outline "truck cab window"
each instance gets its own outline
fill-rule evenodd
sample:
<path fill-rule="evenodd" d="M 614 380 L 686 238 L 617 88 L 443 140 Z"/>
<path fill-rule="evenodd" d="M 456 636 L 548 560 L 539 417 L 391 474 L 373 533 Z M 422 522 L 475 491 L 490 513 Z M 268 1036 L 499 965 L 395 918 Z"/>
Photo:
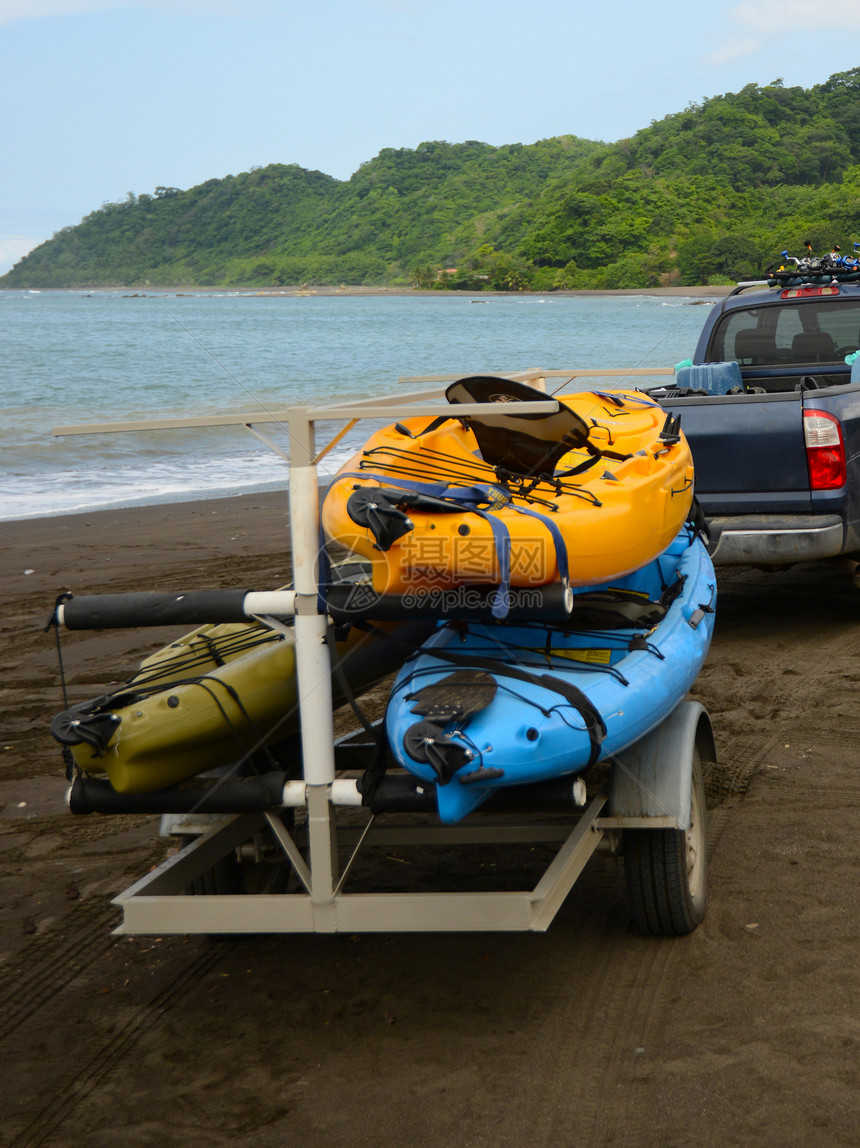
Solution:
<path fill-rule="evenodd" d="M 860 345 L 860 299 L 853 298 L 838 302 L 828 298 L 825 303 L 816 300 L 804 301 L 792 306 L 785 304 L 729 311 L 716 325 L 708 349 L 707 362 L 735 360 L 743 367 L 762 367 L 772 365 L 791 366 L 812 363 L 837 363 Z"/>

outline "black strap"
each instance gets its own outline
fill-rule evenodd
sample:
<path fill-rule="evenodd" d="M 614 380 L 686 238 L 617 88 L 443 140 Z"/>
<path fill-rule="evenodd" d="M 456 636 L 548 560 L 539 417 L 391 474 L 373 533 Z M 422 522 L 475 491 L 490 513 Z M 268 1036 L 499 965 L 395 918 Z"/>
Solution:
<path fill-rule="evenodd" d="M 603 739 L 608 731 L 600 713 L 584 692 L 571 684 L 550 674 L 534 674 L 520 667 L 490 658 L 475 657 L 434 648 L 425 652 L 431 657 L 457 665 L 486 670 L 499 677 L 505 677 L 539 686 L 560 695 L 579 712 L 585 724 L 591 745 L 591 752 L 587 766 L 594 764 L 599 759 Z M 362 622 L 355 625 L 372 633 L 382 634 L 371 623 Z"/>
<path fill-rule="evenodd" d="M 533 674 L 517 666 L 487 658 L 481 658 L 434 649 L 427 652 L 430 656 L 473 668 L 485 669 L 501 677 L 506 677 L 540 686 L 560 695 L 579 712 L 585 724 L 591 744 L 591 752 L 587 765 L 591 766 L 599 759 L 602 741 L 608 731 L 600 713 L 584 692 L 571 684 L 550 674 Z"/>
<path fill-rule="evenodd" d="M 690 510 L 687 517 L 687 523 L 694 532 L 694 537 L 700 537 L 707 547 L 711 539 L 710 531 L 708 523 L 702 507 L 698 500 L 694 494 Z"/>
<path fill-rule="evenodd" d="M 377 740 L 381 736 L 362 710 L 348 681 L 342 661 L 337 650 L 335 635 L 330 627 L 326 635 L 326 642 L 329 649 L 333 670 L 339 686 L 346 700 L 354 714 L 367 733 Z"/>

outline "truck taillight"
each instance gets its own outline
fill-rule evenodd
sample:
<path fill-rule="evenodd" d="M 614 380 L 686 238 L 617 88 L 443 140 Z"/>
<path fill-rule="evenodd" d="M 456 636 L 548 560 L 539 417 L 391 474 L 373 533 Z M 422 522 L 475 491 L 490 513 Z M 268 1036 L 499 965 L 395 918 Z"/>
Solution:
<path fill-rule="evenodd" d="M 838 286 L 827 286 L 825 287 L 806 287 L 786 289 L 781 292 L 780 299 L 786 299 L 839 295 L 840 291 Z"/>
<path fill-rule="evenodd" d="M 840 423 L 834 416 L 824 411 L 811 409 L 803 411 L 803 424 L 811 491 L 816 491 L 837 489 L 846 483 L 846 457 L 843 437 Z"/>

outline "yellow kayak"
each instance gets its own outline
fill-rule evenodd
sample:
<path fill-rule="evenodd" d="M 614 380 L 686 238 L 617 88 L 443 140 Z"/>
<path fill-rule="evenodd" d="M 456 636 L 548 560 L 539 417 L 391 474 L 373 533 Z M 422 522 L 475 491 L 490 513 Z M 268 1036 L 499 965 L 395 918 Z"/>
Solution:
<path fill-rule="evenodd" d="M 513 587 L 543 586 L 562 579 L 572 586 L 594 585 L 628 574 L 654 559 L 672 542 L 689 513 L 693 492 L 693 464 L 687 441 L 659 405 L 640 393 L 577 393 L 560 397 L 558 413 L 516 415 L 516 401 L 546 401 L 548 396 L 522 384 L 483 376 L 462 380 L 448 389 L 449 401 L 506 403 L 500 415 L 436 419 L 409 418 L 376 432 L 339 471 L 322 507 L 325 535 L 371 562 L 374 591 L 381 594 L 425 593 L 433 589 L 506 582 Z"/>

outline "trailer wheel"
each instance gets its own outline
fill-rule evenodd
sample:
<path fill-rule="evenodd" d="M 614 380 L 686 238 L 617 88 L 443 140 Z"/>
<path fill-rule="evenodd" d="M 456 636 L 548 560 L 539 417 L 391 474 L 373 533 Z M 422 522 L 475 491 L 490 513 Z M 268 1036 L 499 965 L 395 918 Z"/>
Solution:
<path fill-rule="evenodd" d="M 289 866 L 281 862 L 254 862 L 240 861 L 234 854 L 218 861 L 212 868 L 190 882 L 186 888 L 186 895 L 234 895 L 287 892 L 289 879 Z"/>
<path fill-rule="evenodd" d="M 695 750 L 692 765 L 691 823 L 688 830 L 644 829 L 624 830 L 623 847 L 626 882 L 634 921 L 642 933 L 661 936 L 682 935 L 691 932 L 704 918 L 707 906 L 706 853 L 706 812 L 704 779 L 699 753 Z"/>
<path fill-rule="evenodd" d="M 232 854 L 221 859 L 211 868 L 189 882 L 186 888 L 186 895 L 210 895 L 241 894 L 247 892 L 239 863 L 236 856 Z M 183 847 L 196 838 L 190 837 L 182 840 Z"/>
<path fill-rule="evenodd" d="M 292 871 L 279 846 L 270 833 L 266 832 L 255 843 L 259 859 L 245 857 L 242 851 L 237 851 L 222 858 L 211 868 L 190 882 L 186 888 L 186 895 L 233 895 L 287 892 Z M 181 839 L 183 846 L 194 840 L 193 836 Z"/>

